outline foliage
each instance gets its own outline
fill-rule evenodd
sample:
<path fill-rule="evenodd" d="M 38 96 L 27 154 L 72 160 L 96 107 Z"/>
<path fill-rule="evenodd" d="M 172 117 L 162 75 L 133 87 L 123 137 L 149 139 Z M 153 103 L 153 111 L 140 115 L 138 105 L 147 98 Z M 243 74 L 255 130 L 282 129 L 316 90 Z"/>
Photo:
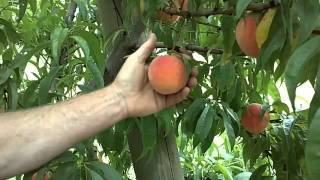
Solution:
<path fill-rule="evenodd" d="M 301 1 L 297 0 L 267 1 L 233 0 L 189 0 L 189 14 L 183 14 L 175 23 L 166 23 L 156 20 L 156 12 L 167 4 L 160 0 L 122 0 L 123 21 L 124 25 L 109 36 L 103 36 L 100 15 L 107 12 L 99 12 L 96 0 L 59 1 L 55 0 L 1 0 L 0 8 L 0 107 L 12 111 L 34 107 L 65 100 L 83 93 L 88 93 L 104 86 L 104 75 L 108 58 L 122 34 L 134 30 L 132 17 L 135 12 L 131 7 L 138 7 L 142 16 L 144 25 L 157 34 L 159 42 L 163 43 L 166 48 L 159 48 L 156 53 L 164 53 L 179 49 L 175 46 L 198 52 L 191 64 L 199 69 L 198 80 L 199 84 L 191 93 L 188 99 L 174 108 L 167 109 L 147 117 L 126 120 L 83 142 L 76 145 L 55 159 L 38 169 L 39 173 L 52 172 L 52 179 L 128 179 L 132 165 L 127 138 L 133 128 L 139 128 L 142 135 L 143 149 L 142 157 L 153 152 L 160 136 L 176 132 L 183 168 L 187 179 L 303 179 L 307 176 L 312 180 L 317 174 L 319 136 L 317 129 L 319 125 L 320 63 L 319 65 L 320 41 L 317 29 L 320 25 L 320 5 L 318 0 Z M 276 6 L 276 13 L 267 39 L 264 44 L 257 59 L 246 56 L 242 53 L 235 40 L 235 26 L 250 8 L 260 17 L 267 9 L 253 7 Z M 252 135 L 245 131 L 240 122 L 241 114 L 248 103 L 257 103 L 269 105 L 271 109 L 271 121 L 264 134 Z M 296 88 L 306 82 L 311 82 L 315 93 L 309 109 L 301 111 L 295 107 Z M 292 106 L 283 102 L 277 84 L 285 82 Z M 212 15 L 202 16 L 198 12 L 207 12 L 212 9 Z M 32 172 L 24 174 L 23 180 L 32 177 Z M 216 139 L 223 139 L 222 143 L 217 143 Z M 78 11 L 71 13 L 74 6 Z M 306 135 L 309 128 L 311 133 Z"/>

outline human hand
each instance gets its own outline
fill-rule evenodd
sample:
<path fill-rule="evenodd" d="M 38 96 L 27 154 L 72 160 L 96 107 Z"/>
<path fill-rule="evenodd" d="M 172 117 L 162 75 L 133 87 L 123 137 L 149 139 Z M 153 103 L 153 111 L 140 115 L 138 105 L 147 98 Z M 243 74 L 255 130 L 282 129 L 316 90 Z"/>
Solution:
<path fill-rule="evenodd" d="M 198 73 L 197 69 L 192 69 L 190 77 L 186 87 L 185 87 L 179 92 L 175 94 L 167 95 L 163 95 L 156 92 L 151 86 L 148 79 L 148 68 L 145 63 L 149 56 L 155 48 L 156 38 L 155 34 L 151 34 L 148 39 L 137 51 L 130 55 L 126 61 L 123 65 L 120 71 L 112 85 L 118 93 L 120 93 L 124 100 L 127 107 L 127 116 L 130 117 L 145 116 L 159 111 L 167 107 L 173 106 L 181 101 L 187 97 L 191 90 L 197 83 L 196 77 Z"/>

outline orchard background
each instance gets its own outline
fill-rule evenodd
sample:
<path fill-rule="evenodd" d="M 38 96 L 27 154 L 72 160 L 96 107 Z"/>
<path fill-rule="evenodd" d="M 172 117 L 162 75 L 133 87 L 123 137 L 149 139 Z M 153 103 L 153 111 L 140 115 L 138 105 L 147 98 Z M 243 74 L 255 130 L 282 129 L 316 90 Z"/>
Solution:
<path fill-rule="evenodd" d="M 158 36 L 157 50 L 152 56 L 175 53 L 184 54 L 192 66 L 199 68 L 198 85 L 187 99 L 177 106 L 143 118 L 128 119 L 76 145 L 43 166 L 14 178 L 21 179 L 101 180 L 134 179 L 144 180 L 163 179 L 175 180 L 186 179 L 285 179 L 289 180 L 302 179 L 317 179 L 320 175 L 320 47 L 320 0 L 276 0 L 272 1 L 252 0 L 64 0 L 0 0 L 0 111 L 15 111 L 63 101 L 75 96 L 93 91 L 109 84 L 113 80 L 127 56 L 135 50 L 145 38 L 150 30 Z M 244 128 L 241 118 L 250 103 L 260 103 L 267 112 L 260 113 L 259 118 L 266 113 L 270 113 L 270 124 L 260 133 L 252 134 Z M 243 24 L 250 29 L 237 31 L 239 23 L 249 17 L 254 17 L 254 21 Z M 305 87 L 306 82 L 309 86 L 308 91 L 304 89 L 301 98 L 296 98 L 296 91 L 299 86 Z M 267 17 L 268 25 L 255 29 L 263 17 Z M 302 108 L 299 106 L 301 99 L 308 97 L 312 100 Z M 287 94 L 290 101 L 284 99 Z"/>

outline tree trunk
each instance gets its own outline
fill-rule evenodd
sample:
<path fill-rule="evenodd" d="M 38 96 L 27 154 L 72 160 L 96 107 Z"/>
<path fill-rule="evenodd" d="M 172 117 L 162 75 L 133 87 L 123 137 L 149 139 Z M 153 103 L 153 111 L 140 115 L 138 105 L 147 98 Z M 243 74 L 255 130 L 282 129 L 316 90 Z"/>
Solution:
<path fill-rule="evenodd" d="M 154 152 L 154 156 L 150 157 L 145 157 L 137 160 L 142 152 L 142 137 L 138 128 L 134 128 L 134 130 L 128 135 L 128 139 L 130 150 L 137 179 L 140 180 L 180 180 L 184 179 L 181 165 L 179 160 L 179 156 L 174 132 L 166 137 L 167 138 L 161 137 L 158 141 L 157 149 Z M 139 10 L 131 10 L 138 13 L 133 16 L 133 27 L 127 35 L 124 33 L 114 45 L 114 46 L 108 49 L 107 63 L 104 77 L 106 84 L 112 82 L 116 76 L 124 62 L 124 57 L 132 52 L 131 48 L 139 44 L 139 40 L 145 30 L 144 25 L 141 20 L 140 15 L 138 15 Z M 102 25 L 104 32 L 104 36 L 107 37 L 113 32 L 122 26 L 122 10 L 121 6 L 122 2 L 121 0 L 98 0 L 97 2 Z"/>

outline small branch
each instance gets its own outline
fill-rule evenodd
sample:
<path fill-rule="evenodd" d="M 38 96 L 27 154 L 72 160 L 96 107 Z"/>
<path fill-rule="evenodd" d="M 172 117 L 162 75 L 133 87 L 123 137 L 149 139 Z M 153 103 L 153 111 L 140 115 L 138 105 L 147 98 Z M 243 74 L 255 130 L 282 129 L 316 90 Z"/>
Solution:
<path fill-rule="evenodd" d="M 186 44 L 185 46 L 181 47 L 176 46 L 174 47 L 170 47 L 164 46 L 166 45 L 162 42 L 157 42 L 156 45 L 157 48 L 162 48 L 173 49 L 177 51 L 180 51 L 180 48 L 183 48 L 190 51 L 195 51 L 201 53 L 206 53 L 210 52 L 212 54 L 223 54 L 223 50 L 219 49 L 213 48 L 202 47 L 191 44 Z"/>
<path fill-rule="evenodd" d="M 225 9 L 223 8 L 218 8 L 209 10 L 193 11 L 195 12 L 185 11 L 178 11 L 174 9 L 170 8 L 171 9 L 164 9 L 163 11 L 168 14 L 172 15 L 176 15 L 186 17 L 197 17 L 215 15 L 230 15 L 234 14 L 235 11 L 234 8 Z M 270 3 L 254 3 L 250 4 L 247 8 L 247 10 L 258 12 L 277 6 L 278 5 L 271 1 Z"/>
<path fill-rule="evenodd" d="M 320 35 L 320 29 L 314 29 L 312 32 L 312 34 L 319 35 Z"/>

